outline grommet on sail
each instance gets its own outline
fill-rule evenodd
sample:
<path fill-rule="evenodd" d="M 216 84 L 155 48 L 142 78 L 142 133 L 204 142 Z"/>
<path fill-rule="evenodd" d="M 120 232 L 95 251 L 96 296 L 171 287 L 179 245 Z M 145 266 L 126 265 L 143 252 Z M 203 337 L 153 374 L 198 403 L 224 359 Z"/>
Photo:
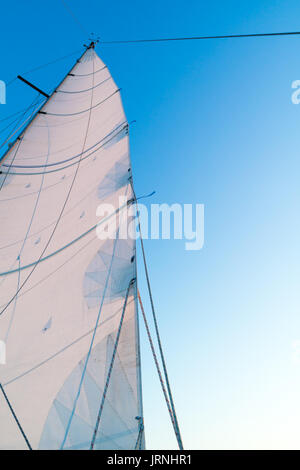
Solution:
<path fill-rule="evenodd" d="M 6 344 L 6 363 L 0 367 L 0 449 L 99 449 L 141 449 L 145 447 L 141 385 L 139 332 L 137 313 L 136 251 L 135 240 L 121 238 L 131 220 L 131 203 L 119 205 L 120 198 L 126 201 L 135 201 L 131 181 L 128 128 L 119 91 L 108 70 L 95 51 L 92 43 L 7 152 L 1 163 L 0 186 L 0 338 Z M 99 220 L 96 216 L 97 207 L 103 203 L 115 206 L 117 216 L 106 222 L 114 236 L 104 239 L 97 237 L 96 229 Z"/>

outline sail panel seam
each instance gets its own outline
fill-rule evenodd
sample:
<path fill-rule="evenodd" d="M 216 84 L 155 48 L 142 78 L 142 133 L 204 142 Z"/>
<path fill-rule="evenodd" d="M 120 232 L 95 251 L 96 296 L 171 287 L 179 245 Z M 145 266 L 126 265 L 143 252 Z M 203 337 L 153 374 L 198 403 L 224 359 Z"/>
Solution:
<path fill-rule="evenodd" d="M 71 91 L 57 90 L 56 93 L 69 94 L 78 94 L 93 90 L 97 88 L 104 83 L 112 79 L 112 77 L 110 76 L 95 86 L 84 90 L 75 91 Z"/>
<path fill-rule="evenodd" d="M 92 155 L 97 151 L 102 148 L 109 143 L 113 139 L 120 134 L 123 130 L 127 128 L 128 124 L 126 123 L 122 123 L 113 131 L 109 133 L 103 138 L 95 144 L 86 150 L 83 154 L 94 148 L 110 136 L 110 139 L 109 139 L 91 153 L 83 158 L 81 159 L 83 160 Z M 46 166 L 47 168 L 53 166 L 59 165 L 65 163 L 74 159 L 80 157 L 81 154 L 77 154 L 64 160 L 47 164 Z M 44 168 L 45 165 L 11 165 L 12 168 Z M 9 173 L 16 175 L 38 175 L 42 173 L 23 173 Z M 123 125 L 122 129 L 118 130 L 113 136 L 111 136 L 118 128 L 122 126 Z M 56 171 L 69 167 L 69 165 L 62 168 L 58 168 Z M 7 167 L 10 165 L 3 164 L 2 167 Z M 3 174 L 7 174 L 4 171 Z"/>
<path fill-rule="evenodd" d="M 83 113 L 88 112 L 94 109 L 104 103 L 121 90 L 119 89 L 117 89 L 117 90 L 100 102 L 90 108 L 74 113 L 60 114 L 60 113 L 42 112 L 50 116 L 58 116 L 65 117 L 83 114 Z"/>
<path fill-rule="evenodd" d="M 98 226 L 105 222 L 115 215 L 127 206 L 127 203 L 126 203 L 115 211 L 100 222 L 96 224 L 76 238 L 62 247 L 56 250 L 43 258 L 38 259 L 37 261 L 33 262 L 21 267 L 20 269 L 16 269 L 9 271 L 0 273 L 0 276 L 3 276 L 27 269 L 28 268 L 36 265 L 43 261 L 44 261 L 63 251 L 65 249 L 72 245 L 84 237 L 88 234 Z"/>
<path fill-rule="evenodd" d="M 100 69 L 94 72 L 93 72 L 86 74 L 70 74 L 72 73 L 68 74 L 75 77 L 84 77 L 94 75 L 97 73 L 102 71 L 108 67 L 106 66 L 105 66 Z"/>

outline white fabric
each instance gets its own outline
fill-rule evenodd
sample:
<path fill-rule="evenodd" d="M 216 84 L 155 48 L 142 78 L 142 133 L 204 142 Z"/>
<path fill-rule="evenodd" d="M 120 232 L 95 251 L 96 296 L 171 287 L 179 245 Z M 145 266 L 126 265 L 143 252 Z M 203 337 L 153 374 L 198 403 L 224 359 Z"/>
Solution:
<path fill-rule="evenodd" d="M 126 240 L 98 240 L 94 227 L 99 221 L 95 212 L 100 203 L 111 203 L 118 209 L 120 195 L 129 200 L 133 197 L 130 182 L 130 165 L 127 124 L 118 90 L 108 70 L 93 49 L 88 49 L 14 146 L 1 163 L 0 188 L 0 313 L 0 340 L 6 341 L 7 357 L 6 365 L 0 365 L 0 380 L 30 443 L 33 448 L 60 449 L 65 437 L 65 448 L 87 449 L 90 445 L 129 281 L 136 276 L 135 242 Z M 95 445 L 99 449 L 134 449 L 139 434 L 139 420 L 135 418 L 142 415 L 136 289 L 135 283 L 130 291 L 114 367 Z M 26 449 L 26 444 L 0 391 L 0 449 Z M 120 212 L 116 232 L 130 220 L 126 216 L 129 211 L 126 205 Z M 104 300 L 90 355 L 87 359 L 103 295 Z"/>

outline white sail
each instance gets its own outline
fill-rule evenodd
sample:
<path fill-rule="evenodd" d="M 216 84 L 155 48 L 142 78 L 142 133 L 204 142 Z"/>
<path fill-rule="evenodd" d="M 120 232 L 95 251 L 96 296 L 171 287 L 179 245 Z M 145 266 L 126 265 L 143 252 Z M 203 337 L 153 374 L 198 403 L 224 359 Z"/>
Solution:
<path fill-rule="evenodd" d="M 86 51 L 1 162 L 0 189 L 0 339 L 6 343 L 6 365 L 0 365 L 0 382 L 32 449 L 100 449 L 128 449 L 143 448 L 139 337 L 137 315 L 135 241 L 121 236 L 130 222 L 129 213 L 133 196 L 130 180 L 131 176 L 127 122 L 124 114 L 119 91 L 108 70 L 91 46 Z M 26 442 L 4 396 L 0 390 L 0 449 L 26 449 Z M 114 217 L 108 218 L 106 224 L 116 236 L 100 240 L 94 227 L 103 220 L 95 215 L 100 203 L 110 203 L 117 209 L 117 224 L 113 225 Z M 118 211 L 120 196 L 124 203 Z M 103 397 L 106 384 L 107 392 Z"/>

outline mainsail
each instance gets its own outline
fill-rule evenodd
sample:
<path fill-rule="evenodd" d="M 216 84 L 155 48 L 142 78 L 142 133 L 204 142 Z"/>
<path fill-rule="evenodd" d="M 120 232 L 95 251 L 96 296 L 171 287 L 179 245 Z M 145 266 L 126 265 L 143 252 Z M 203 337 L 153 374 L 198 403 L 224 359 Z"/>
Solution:
<path fill-rule="evenodd" d="M 120 93 L 107 68 L 95 52 L 92 43 L 6 154 L 1 162 L 0 187 L 0 338 L 6 345 L 6 364 L 0 366 L 0 449 L 26 449 L 29 444 L 34 449 L 144 449 L 137 297 L 135 239 L 123 236 L 133 217 L 131 211 L 134 202 L 129 151 L 128 126 L 121 102 Z M 96 217 L 97 207 L 104 202 L 117 210 L 109 216 Z M 97 236 L 96 226 L 102 222 L 112 236 Z"/>

